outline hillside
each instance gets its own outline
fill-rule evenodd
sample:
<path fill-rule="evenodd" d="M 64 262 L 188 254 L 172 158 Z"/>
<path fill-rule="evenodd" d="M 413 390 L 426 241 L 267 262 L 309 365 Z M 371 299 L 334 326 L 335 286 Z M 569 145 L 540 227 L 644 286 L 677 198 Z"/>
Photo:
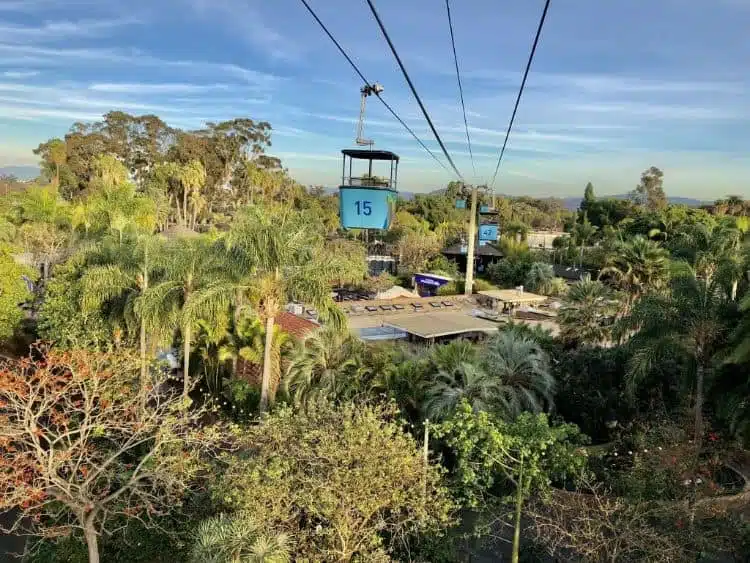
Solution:
<path fill-rule="evenodd" d="M 33 179 L 40 175 L 40 170 L 38 166 L 0 166 L 0 176 L 7 175 L 14 176 L 20 180 Z"/>

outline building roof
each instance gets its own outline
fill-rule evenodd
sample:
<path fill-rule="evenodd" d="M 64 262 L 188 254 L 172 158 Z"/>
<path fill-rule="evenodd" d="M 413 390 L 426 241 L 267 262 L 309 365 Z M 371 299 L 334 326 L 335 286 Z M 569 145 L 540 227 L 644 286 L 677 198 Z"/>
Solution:
<path fill-rule="evenodd" d="M 447 311 L 426 315 L 415 315 L 401 316 L 389 319 L 383 325 L 426 339 L 459 334 L 479 332 L 494 332 L 499 328 L 497 323 L 476 317 L 460 311 Z"/>
<path fill-rule="evenodd" d="M 476 244 L 474 250 L 476 256 L 495 257 L 502 258 L 503 254 L 500 250 L 490 244 L 480 245 Z M 441 253 L 445 255 L 467 255 L 467 252 L 462 252 L 462 244 L 458 243 L 442 250 Z"/>
<path fill-rule="evenodd" d="M 356 159 L 386 161 L 399 161 L 399 156 L 390 151 L 380 150 L 356 149 L 342 149 L 342 154 L 351 158 Z"/>
<path fill-rule="evenodd" d="M 275 318 L 275 322 L 281 330 L 297 338 L 304 338 L 311 332 L 319 328 L 318 324 L 288 312 L 282 312 Z"/>
<path fill-rule="evenodd" d="M 523 291 L 512 289 L 505 289 L 501 290 L 487 290 L 477 292 L 481 295 L 497 300 L 513 304 L 538 303 L 548 300 L 548 297 Z"/>
<path fill-rule="evenodd" d="M 442 281 L 449 282 L 454 281 L 454 278 L 445 275 L 430 273 L 415 273 L 414 276 L 419 276 L 431 278 Z"/>
<path fill-rule="evenodd" d="M 578 281 L 585 275 L 590 273 L 586 270 L 575 266 L 568 266 L 560 264 L 554 264 L 553 267 L 555 276 L 568 280 L 573 281 Z"/>

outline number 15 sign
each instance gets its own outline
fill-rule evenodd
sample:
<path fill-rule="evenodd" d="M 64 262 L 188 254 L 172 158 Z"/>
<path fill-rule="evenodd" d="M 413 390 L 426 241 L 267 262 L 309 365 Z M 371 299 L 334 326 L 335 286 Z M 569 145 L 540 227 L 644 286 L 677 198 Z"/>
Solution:
<path fill-rule="evenodd" d="M 387 189 L 367 188 L 340 187 L 340 219 L 343 227 L 349 229 L 387 229 L 390 224 L 395 207 L 396 197 L 396 191 Z"/>

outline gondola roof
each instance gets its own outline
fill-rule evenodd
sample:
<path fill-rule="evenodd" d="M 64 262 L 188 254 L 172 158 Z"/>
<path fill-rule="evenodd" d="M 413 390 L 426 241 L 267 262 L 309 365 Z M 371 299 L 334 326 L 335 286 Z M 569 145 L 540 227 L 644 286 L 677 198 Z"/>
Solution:
<path fill-rule="evenodd" d="M 356 159 L 384 161 L 399 161 L 399 156 L 391 151 L 379 150 L 357 149 L 342 149 L 342 154 L 351 158 Z"/>

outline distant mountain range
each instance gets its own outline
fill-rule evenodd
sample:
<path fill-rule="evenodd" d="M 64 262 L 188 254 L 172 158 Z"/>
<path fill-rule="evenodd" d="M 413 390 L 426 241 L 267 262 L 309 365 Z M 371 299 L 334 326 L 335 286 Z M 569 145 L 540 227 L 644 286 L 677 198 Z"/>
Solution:
<path fill-rule="evenodd" d="M 5 175 L 10 175 L 14 176 L 20 180 L 27 180 L 37 178 L 40 174 L 40 168 L 37 166 L 0 166 L 0 176 Z"/>
<path fill-rule="evenodd" d="M 678 197 L 668 197 L 669 204 L 684 205 L 690 207 L 698 207 L 702 205 L 713 203 L 712 201 L 703 201 L 691 198 L 682 197 L 676 196 Z M 565 208 L 570 210 L 574 210 L 578 209 L 582 200 L 582 197 L 570 197 L 561 199 Z M 618 195 L 601 196 L 605 199 L 628 199 L 628 194 L 616 194 Z"/>

